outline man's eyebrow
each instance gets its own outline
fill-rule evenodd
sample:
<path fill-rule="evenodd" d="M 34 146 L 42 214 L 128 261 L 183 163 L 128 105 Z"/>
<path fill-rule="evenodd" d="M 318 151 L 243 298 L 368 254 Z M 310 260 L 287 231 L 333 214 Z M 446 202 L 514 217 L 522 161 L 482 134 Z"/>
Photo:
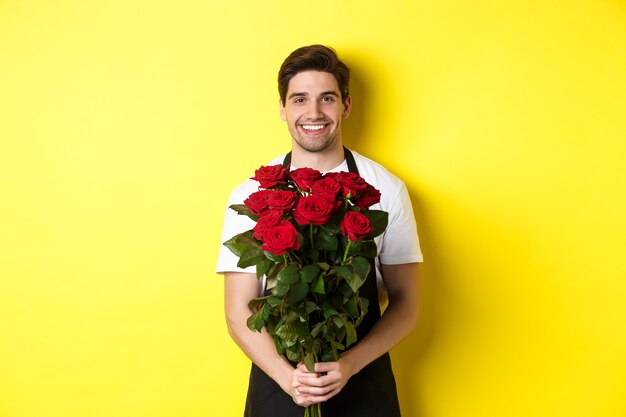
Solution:
<path fill-rule="evenodd" d="M 304 92 L 292 92 L 288 97 L 289 99 L 295 97 L 304 97 L 308 96 L 308 93 Z"/>
<path fill-rule="evenodd" d="M 290 99 L 294 97 L 307 97 L 310 95 L 306 92 L 293 92 L 286 98 Z M 335 91 L 331 90 L 320 93 L 320 96 L 326 96 L 331 95 L 337 97 L 340 95 Z"/>

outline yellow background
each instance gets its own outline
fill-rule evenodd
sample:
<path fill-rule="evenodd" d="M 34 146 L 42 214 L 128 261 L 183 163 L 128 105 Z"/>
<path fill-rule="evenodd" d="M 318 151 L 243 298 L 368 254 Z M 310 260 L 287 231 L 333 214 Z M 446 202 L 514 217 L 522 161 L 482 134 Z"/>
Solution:
<path fill-rule="evenodd" d="M 626 415 L 626 243 L 626 3 L 620 0 L 574 1 L 347 1 L 287 2 L 135 1 L 3 0 L 0 7 L 0 417 L 181 417 L 242 415 L 249 363 L 227 335 L 222 315 L 222 279 L 214 273 L 222 217 L 229 191 L 260 165 L 289 148 L 289 133 L 279 118 L 275 76 L 282 60 L 296 47 L 317 42 L 334 46 L 353 69 L 354 111 L 345 128 L 348 145 L 388 166 L 405 180 L 413 197 L 426 262 L 422 269 L 422 313 L 418 330 L 393 352 L 404 417 L 617 417 Z"/>

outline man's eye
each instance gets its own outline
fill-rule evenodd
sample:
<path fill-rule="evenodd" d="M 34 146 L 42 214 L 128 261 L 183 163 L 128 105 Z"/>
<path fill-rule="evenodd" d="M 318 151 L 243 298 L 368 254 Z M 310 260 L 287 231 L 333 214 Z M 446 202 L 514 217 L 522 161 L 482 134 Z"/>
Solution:
<path fill-rule="evenodd" d="M 325 102 L 334 102 L 335 100 L 336 99 L 332 96 L 327 96 L 322 98 L 322 100 Z"/>
<path fill-rule="evenodd" d="M 298 104 L 303 103 L 304 103 L 305 99 L 303 98 L 295 98 L 293 102 Z"/>

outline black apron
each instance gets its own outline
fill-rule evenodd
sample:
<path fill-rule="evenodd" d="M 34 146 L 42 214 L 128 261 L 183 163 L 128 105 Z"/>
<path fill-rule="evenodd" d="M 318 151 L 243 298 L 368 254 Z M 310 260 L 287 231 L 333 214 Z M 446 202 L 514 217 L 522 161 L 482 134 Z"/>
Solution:
<path fill-rule="evenodd" d="M 322 404 L 322 417 L 400 417 L 400 410 L 397 396 L 395 380 L 392 372 L 389 354 L 385 354 L 368 365 L 358 373 L 352 376 L 342 390 L 336 395 Z M 290 396 L 283 391 L 278 384 L 253 363 L 250 375 L 249 384 L 244 417 L 302 417 L 304 413 L 304 408 L 297 405 Z M 372 258 L 370 272 L 359 291 L 359 295 L 369 300 L 369 309 L 363 320 L 357 328 L 358 341 L 366 335 L 381 316 L 378 298 L 374 261 Z M 344 154 L 350 172 L 359 173 L 351 151 L 344 147 Z M 284 168 L 291 165 L 291 152 L 285 156 L 283 163 Z"/>

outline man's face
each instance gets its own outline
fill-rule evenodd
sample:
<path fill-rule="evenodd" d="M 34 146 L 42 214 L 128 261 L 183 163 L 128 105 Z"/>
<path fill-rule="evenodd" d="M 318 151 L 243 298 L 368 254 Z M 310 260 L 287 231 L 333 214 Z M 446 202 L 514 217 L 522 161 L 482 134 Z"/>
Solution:
<path fill-rule="evenodd" d="M 288 90 L 286 96 L 286 102 L 281 104 L 280 110 L 282 119 L 287 122 L 290 133 L 296 144 L 303 149 L 310 152 L 320 152 L 341 144 L 341 121 L 348 117 L 351 101 L 349 95 L 343 103 L 336 78 L 331 73 L 316 71 L 305 71 L 297 74 L 289 81 Z"/>

